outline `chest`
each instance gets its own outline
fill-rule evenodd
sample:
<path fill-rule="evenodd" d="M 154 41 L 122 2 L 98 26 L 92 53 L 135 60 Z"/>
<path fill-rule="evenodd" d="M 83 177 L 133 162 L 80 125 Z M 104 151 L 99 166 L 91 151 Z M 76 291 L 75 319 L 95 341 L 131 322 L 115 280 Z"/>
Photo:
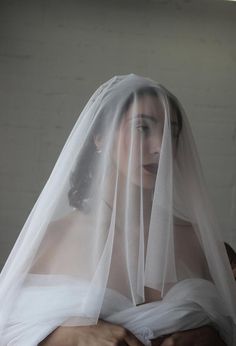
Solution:
<path fill-rule="evenodd" d="M 122 242 L 118 240 L 114 242 L 109 275 L 108 282 L 108 287 L 119 292 L 121 294 L 125 296 L 130 295 L 131 298 L 131 291 L 130 287 L 133 283 L 134 287 L 137 283 L 136 279 L 137 277 L 138 263 L 138 254 L 133 251 L 132 254 L 128 254 L 128 251 L 122 246 Z M 160 291 L 148 287 L 144 287 L 145 299 L 145 303 L 153 302 L 154 301 L 161 300 L 161 296 Z M 131 266 L 131 270 L 129 272 L 127 262 Z"/>

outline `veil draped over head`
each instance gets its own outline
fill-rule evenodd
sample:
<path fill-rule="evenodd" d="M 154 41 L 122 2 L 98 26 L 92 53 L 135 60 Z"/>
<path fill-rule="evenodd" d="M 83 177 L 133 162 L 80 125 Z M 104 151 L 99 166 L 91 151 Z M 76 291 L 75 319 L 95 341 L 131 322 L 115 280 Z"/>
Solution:
<path fill-rule="evenodd" d="M 163 310 L 156 318 L 168 310 L 164 302 L 176 304 L 177 297 L 179 308 L 191 300 L 187 295 L 194 296 L 194 308 L 201 305 L 207 311 L 199 324 L 216 323 L 229 344 L 233 343 L 233 327 L 236 320 L 236 294 L 235 283 L 216 219 L 209 202 L 196 149 L 187 118 L 177 98 L 155 81 L 133 74 L 112 77 L 98 88 L 89 100 L 80 115 L 45 186 L 32 210 L 2 271 L 0 279 L 1 310 L 0 315 L 0 345 L 36 345 L 57 326 L 82 325 L 95 324 L 100 317 L 118 323 L 130 323 L 130 329 L 136 331 L 130 314 L 134 309 L 142 314 L 144 308 Z M 147 346 L 149 338 L 177 328 L 175 322 L 159 331 L 149 326 L 152 332 L 146 339 Z M 212 317 L 211 304 L 215 307 L 218 318 Z M 143 340 L 140 330 L 148 325 L 146 321 L 136 333 Z M 216 296 L 217 305 L 211 303 Z M 193 327 L 197 325 L 193 314 Z"/>

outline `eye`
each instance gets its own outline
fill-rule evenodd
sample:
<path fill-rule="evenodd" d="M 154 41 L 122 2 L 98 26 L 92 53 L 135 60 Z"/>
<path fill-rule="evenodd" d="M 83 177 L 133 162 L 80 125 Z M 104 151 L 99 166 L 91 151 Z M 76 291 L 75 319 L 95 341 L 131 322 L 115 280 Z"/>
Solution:
<path fill-rule="evenodd" d="M 140 125 L 136 125 L 138 126 L 136 127 L 138 131 L 144 134 L 148 134 L 148 133 L 150 130 L 149 126 L 146 124 L 138 124 Z"/>
<path fill-rule="evenodd" d="M 144 125 L 140 126 L 138 126 L 137 129 L 139 132 L 146 134 L 149 132 L 149 127 Z"/>

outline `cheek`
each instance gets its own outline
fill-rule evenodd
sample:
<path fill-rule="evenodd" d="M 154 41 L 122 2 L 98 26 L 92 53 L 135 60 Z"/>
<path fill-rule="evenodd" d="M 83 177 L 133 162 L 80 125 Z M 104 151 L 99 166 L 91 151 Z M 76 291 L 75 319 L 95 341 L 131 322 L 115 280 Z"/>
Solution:
<path fill-rule="evenodd" d="M 129 139 L 127 137 L 124 132 L 123 128 L 120 128 L 119 132 L 117 132 L 113 145 L 112 153 L 113 161 L 114 165 L 119 168 L 119 171 L 122 167 L 126 166 L 126 162 L 128 159 L 128 150 L 130 143 Z"/>
<path fill-rule="evenodd" d="M 125 173 L 127 173 L 129 164 L 130 162 L 132 171 L 136 169 L 139 165 L 140 163 L 141 153 L 144 149 L 141 149 L 141 140 L 140 136 L 134 133 L 132 137 L 129 130 L 131 129 L 121 129 L 121 130 L 117 135 L 114 145 L 114 151 L 113 149 L 116 165 L 119 165 L 119 169 Z"/>

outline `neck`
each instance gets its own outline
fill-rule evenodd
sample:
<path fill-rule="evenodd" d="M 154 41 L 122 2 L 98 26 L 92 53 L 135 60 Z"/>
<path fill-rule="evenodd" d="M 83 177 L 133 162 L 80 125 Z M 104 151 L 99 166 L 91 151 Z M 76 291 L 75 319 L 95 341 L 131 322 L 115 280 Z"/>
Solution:
<path fill-rule="evenodd" d="M 148 229 L 150 217 L 152 202 L 152 190 L 148 189 L 143 189 L 141 190 L 140 186 L 131 183 L 127 186 L 127 181 L 126 177 L 119 173 L 119 178 L 117 184 L 117 192 L 116 189 L 116 177 L 113 173 L 109 175 L 106 180 L 106 191 L 103 199 L 107 206 L 112 210 L 116 202 L 116 214 L 117 226 L 123 228 L 125 227 L 125 220 L 129 217 L 132 224 L 135 228 L 139 229 L 140 223 L 140 204 L 142 199 L 142 204 L 144 227 L 146 229 Z M 127 187 L 129 190 L 129 194 L 127 196 Z"/>

